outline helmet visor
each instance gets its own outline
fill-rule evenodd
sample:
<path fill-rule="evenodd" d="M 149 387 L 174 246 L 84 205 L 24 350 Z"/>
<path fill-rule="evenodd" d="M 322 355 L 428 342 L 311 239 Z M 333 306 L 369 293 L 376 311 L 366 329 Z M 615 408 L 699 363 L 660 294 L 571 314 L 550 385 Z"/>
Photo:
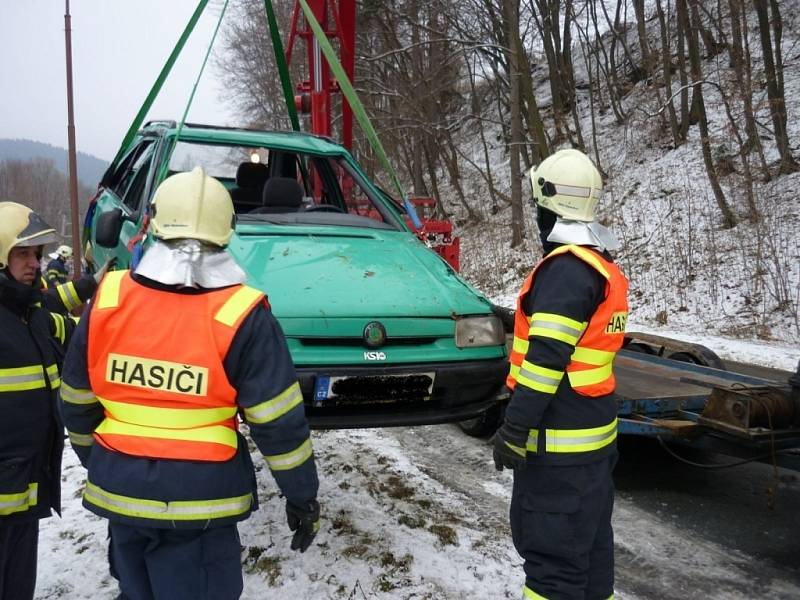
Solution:
<path fill-rule="evenodd" d="M 28 222 L 26 226 L 17 236 L 17 240 L 14 246 L 23 247 L 38 246 L 48 244 L 57 241 L 57 237 L 54 229 L 43 220 L 39 215 L 34 212 L 30 212 L 28 216 Z"/>
<path fill-rule="evenodd" d="M 602 195 L 602 191 L 594 189 L 589 187 L 557 184 L 546 180 L 541 176 L 537 182 L 540 187 L 541 193 L 543 197 L 552 197 L 558 195 L 570 196 L 580 198 L 591 198 L 594 192 L 594 198 L 600 199 Z"/>

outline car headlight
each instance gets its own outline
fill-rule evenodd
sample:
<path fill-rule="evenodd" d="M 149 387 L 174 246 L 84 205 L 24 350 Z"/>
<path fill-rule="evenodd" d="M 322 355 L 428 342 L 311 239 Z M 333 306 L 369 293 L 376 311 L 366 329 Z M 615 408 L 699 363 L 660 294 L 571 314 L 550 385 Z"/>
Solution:
<path fill-rule="evenodd" d="M 505 343 L 505 334 L 501 320 L 495 316 L 483 316 L 479 317 L 467 317 L 456 320 L 455 337 L 455 343 L 458 348 L 500 345 Z"/>

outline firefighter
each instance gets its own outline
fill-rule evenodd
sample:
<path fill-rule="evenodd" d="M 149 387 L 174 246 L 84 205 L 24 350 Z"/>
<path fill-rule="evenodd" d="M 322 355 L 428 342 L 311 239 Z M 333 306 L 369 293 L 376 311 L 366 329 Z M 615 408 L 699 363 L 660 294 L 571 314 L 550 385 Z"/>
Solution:
<path fill-rule="evenodd" d="M 51 509 L 60 512 L 60 468 L 64 432 L 56 411 L 56 391 L 60 385 L 59 368 L 65 345 L 75 325 L 73 320 L 44 307 L 48 305 L 60 306 L 56 290 L 42 291 L 40 285 L 40 263 L 44 245 L 56 241 L 55 230 L 30 209 L 15 202 L 0 202 L 0 597 L 4 600 L 33 599 L 36 578 L 39 519 L 50 517 Z M 94 292 L 94 286 L 82 286 L 84 298 Z"/>
<path fill-rule="evenodd" d="M 613 596 L 613 536 L 611 521 L 614 493 L 612 473 L 616 460 L 617 428 L 613 358 L 622 345 L 628 312 L 626 279 L 608 252 L 619 247 L 612 233 L 595 221 L 595 208 L 602 191 L 602 177 L 590 159 L 581 152 L 572 149 L 555 152 L 529 173 L 544 256 L 523 283 L 517 301 L 508 385 L 513 391 L 503 422 L 493 439 L 495 467 L 514 469 L 510 519 L 514 545 L 524 561 L 526 599 L 605 599 Z"/>
<path fill-rule="evenodd" d="M 66 283 L 69 278 L 69 272 L 66 263 L 73 255 L 72 250 L 69 246 L 61 245 L 55 251 L 49 255 L 50 260 L 47 265 L 44 277 L 49 287 L 56 287 L 57 285 Z"/>
<path fill-rule="evenodd" d="M 233 233 L 234 213 L 230 195 L 221 183 L 198 168 L 166 178 L 155 192 L 150 230 L 155 240 L 134 271 L 113 271 L 103 279 L 88 314 L 82 318 L 65 361 L 60 405 L 73 448 L 88 472 L 83 504 L 90 511 L 109 520 L 109 561 L 124 599 L 238 599 L 243 587 L 237 524 L 258 507 L 256 479 L 248 447 L 238 427 L 238 414 L 242 414 L 285 499 L 288 525 L 294 533 L 290 549 L 305 552 L 319 530 L 318 480 L 301 392 L 284 337 L 263 293 L 244 285 L 245 274 L 225 249 Z"/>

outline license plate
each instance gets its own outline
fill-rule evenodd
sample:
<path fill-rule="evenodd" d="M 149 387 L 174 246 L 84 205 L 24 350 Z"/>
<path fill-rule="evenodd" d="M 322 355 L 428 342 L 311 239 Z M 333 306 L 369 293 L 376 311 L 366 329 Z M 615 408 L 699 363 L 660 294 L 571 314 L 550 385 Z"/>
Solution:
<path fill-rule="evenodd" d="M 338 376 L 321 375 L 316 378 L 313 406 L 352 404 L 404 403 L 430 400 L 434 384 L 435 372 L 425 372 L 427 373 L 372 375 Z"/>

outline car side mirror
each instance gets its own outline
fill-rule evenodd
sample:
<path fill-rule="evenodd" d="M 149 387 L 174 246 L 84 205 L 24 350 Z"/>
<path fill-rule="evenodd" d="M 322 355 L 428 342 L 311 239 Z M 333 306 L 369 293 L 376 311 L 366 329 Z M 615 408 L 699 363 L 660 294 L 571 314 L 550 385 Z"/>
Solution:
<path fill-rule="evenodd" d="M 95 231 L 95 238 L 98 245 L 107 248 L 115 248 L 118 244 L 122 226 L 124 219 L 121 208 L 116 208 L 100 215 L 97 220 Z"/>

